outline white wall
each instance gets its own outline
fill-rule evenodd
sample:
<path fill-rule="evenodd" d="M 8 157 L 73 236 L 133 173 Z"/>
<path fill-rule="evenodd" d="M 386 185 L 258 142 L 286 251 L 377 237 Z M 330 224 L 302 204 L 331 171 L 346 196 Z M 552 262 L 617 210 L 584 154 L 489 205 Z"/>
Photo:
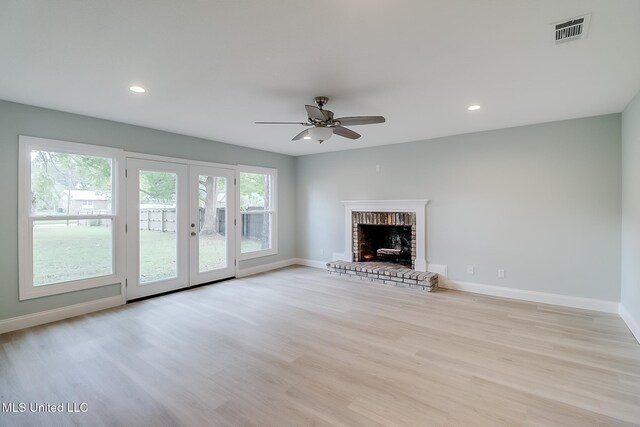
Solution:
<path fill-rule="evenodd" d="M 640 342 L 640 93 L 638 93 L 622 114 L 622 207 L 622 232 L 621 313 Z"/>
<path fill-rule="evenodd" d="M 342 252 L 344 247 L 342 200 L 365 199 L 431 199 L 427 209 L 427 259 L 431 263 L 448 265 L 449 278 L 462 281 L 618 302 L 620 295 L 621 190 L 621 114 L 603 116 L 470 134 L 374 148 L 304 156 L 296 158 L 297 252 L 300 258 L 328 261 L 334 252 Z M 497 268 L 506 269 L 506 279 L 497 279 Z M 466 265 L 475 265 L 475 275 L 466 274 Z"/>

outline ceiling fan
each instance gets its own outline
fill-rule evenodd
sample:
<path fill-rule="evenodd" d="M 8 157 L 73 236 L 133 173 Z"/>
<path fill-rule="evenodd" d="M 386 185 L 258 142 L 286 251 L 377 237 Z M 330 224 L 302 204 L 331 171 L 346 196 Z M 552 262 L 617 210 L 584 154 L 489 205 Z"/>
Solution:
<path fill-rule="evenodd" d="M 350 126 L 381 123 L 385 122 L 384 116 L 361 116 L 334 118 L 334 113 L 328 110 L 324 110 L 323 107 L 328 102 L 328 98 L 323 96 L 314 97 L 315 104 L 318 106 L 305 105 L 308 117 L 308 122 L 255 122 L 255 124 L 292 124 L 301 125 L 309 127 L 296 135 L 291 141 L 303 139 L 315 140 L 321 143 L 329 138 L 334 134 L 351 139 L 359 139 L 361 135 L 343 126 Z"/>

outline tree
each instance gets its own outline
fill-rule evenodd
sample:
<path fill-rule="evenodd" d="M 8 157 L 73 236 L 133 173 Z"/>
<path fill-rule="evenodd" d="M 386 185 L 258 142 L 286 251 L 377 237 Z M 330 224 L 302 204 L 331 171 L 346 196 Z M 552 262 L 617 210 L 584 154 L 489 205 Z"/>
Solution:
<path fill-rule="evenodd" d="M 32 198 L 32 212 L 53 211 L 55 210 L 61 197 L 61 195 L 56 187 L 56 183 L 53 178 L 38 168 L 32 168 L 32 178 L 31 182 Z"/>
<path fill-rule="evenodd" d="M 240 210 L 245 211 L 252 207 L 264 207 L 266 187 L 265 174 L 249 173 L 242 172 L 240 178 Z"/>
<path fill-rule="evenodd" d="M 262 249 L 266 249 L 270 248 L 271 244 L 270 234 L 271 230 L 271 215 L 266 213 L 263 216 L 263 225 L 262 229 L 263 235 L 261 241 L 262 242 L 261 247 Z M 270 210 L 271 196 L 271 175 L 263 175 L 264 179 L 264 210 Z"/>
<path fill-rule="evenodd" d="M 140 190 L 140 202 L 164 204 L 175 204 L 176 200 L 176 192 L 177 176 L 173 173 L 148 171 L 142 171 L 140 175 L 139 192 Z"/>
<path fill-rule="evenodd" d="M 66 212 L 69 214 L 72 190 L 92 190 L 98 193 L 102 192 L 111 195 L 111 159 L 93 156 L 34 150 L 31 154 L 32 209 L 36 212 L 55 210 L 66 191 Z"/>
<path fill-rule="evenodd" d="M 240 176 L 240 208 L 241 212 L 262 211 L 267 211 L 271 210 L 271 196 L 272 186 L 271 175 L 267 174 L 242 172 Z M 261 245 L 261 249 L 268 249 L 271 245 L 271 241 L 270 236 L 272 215 L 268 213 L 254 213 L 250 214 L 243 214 L 243 221 L 248 221 L 250 230 L 248 234 L 253 239 L 259 241 Z"/>
<path fill-rule="evenodd" d="M 200 234 L 218 234 L 218 227 L 217 202 L 219 193 L 224 190 L 225 179 L 209 175 L 208 177 L 200 176 L 200 202 L 201 208 L 204 208 L 204 219 L 202 229 L 200 230 Z"/>

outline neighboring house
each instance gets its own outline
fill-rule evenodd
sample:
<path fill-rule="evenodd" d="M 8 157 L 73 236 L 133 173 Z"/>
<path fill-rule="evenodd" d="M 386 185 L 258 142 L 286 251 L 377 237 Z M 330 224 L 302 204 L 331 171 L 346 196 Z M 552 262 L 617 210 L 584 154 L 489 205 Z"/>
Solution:
<path fill-rule="evenodd" d="M 69 201 L 68 196 L 68 192 L 64 191 L 58 207 L 59 212 L 77 213 L 81 213 L 84 211 L 104 211 L 111 208 L 111 198 L 109 193 L 98 193 L 92 190 L 71 190 L 71 196 Z"/>

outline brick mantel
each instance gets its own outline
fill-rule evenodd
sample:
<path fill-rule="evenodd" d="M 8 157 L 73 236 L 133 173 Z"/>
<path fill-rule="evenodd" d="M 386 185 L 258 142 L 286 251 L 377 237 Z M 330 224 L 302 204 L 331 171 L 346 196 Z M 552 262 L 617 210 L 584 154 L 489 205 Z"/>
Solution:
<path fill-rule="evenodd" d="M 415 270 L 420 271 L 427 271 L 426 248 L 426 207 L 429 200 L 351 200 L 342 202 L 345 207 L 345 213 L 344 222 L 345 226 L 344 237 L 344 242 L 345 248 L 343 253 L 333 253 L 334 260 L 352 261 L 352 245 L 353 241 L 352 218 L 353 212 L 408 212 L 415 213 L 416 217 L 416 249 Z"/>

